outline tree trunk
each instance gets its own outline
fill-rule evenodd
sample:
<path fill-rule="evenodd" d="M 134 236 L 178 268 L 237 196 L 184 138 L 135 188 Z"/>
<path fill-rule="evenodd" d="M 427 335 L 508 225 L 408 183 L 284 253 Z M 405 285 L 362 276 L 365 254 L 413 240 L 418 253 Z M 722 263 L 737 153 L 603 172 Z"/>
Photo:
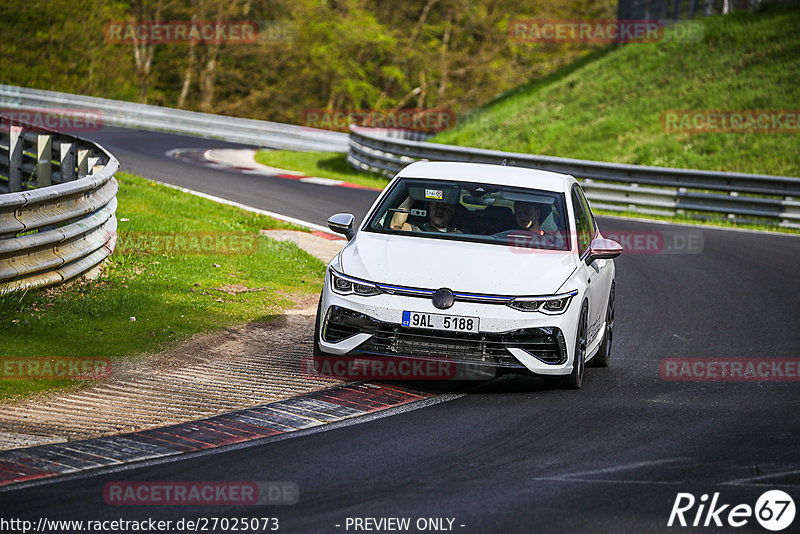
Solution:
<path fill-rule="evenodd" d="M 196 42 L 193 41 L 189 43 L 189 51 L 188 64 L 184 75 L 184 79 L 178 101 L 177 106 L 180 109 L 184 108 L 188 95 L 194 73 L 196 53 Z M 192 14 L 192 22 L 196 21 L 196 14 Z"/>
<path fill-rule="evenodd" d="M 424 108 L 427 92 L 427 84 L 425 70 L 421 70 L 419 77 L 420 83 L 419 85 L 420 91 L 418 95 L 418 102 L 417 107 L 420 109 Z"/>
<path fill-rule="evenodd" d="M 211 112 L 213 107 L 216 74 L 218 63 L 219 43 L 208 47 L 208 53 L 205 67 L 201 75 L 201 109 L 206 112 Z"/>
<path fill-rule="evenodd" d="M 134 43 L 133 48 L 136 71 L 137 83 L 139 91 L 139 102 L 145 104 L 147 103 L 152 62 L 154 52 L 155 44 L 149 40 L 139 41 L 137 37 L 137 32 L 133 32 Z M 162 0 L 156 0 L 153 11 L 151 11 L 145 1 L 138 1 L 133 3 L 132 6 L 136 14 L 135 24 L 158 22 L 161 20 Z"/>
<path fill-rule="evenodd" d="M 442 39 L 442 43 L 440 51 L 440 81 L 437 96 L 437 103 L 444 98 L 447 85 L 448 73 L 448 67 L 447 54 L 450 42 L 453 20 L 452 11 L 448 19 L 448 24 L 446 28 Z"/>
<path fill-rule="evenodd" d="M 422 11 L 419 19 L 412 32 L 411 36 L 409 40 L 409 48 L 413 48 L 417 38 L 422 30 L 426 22 L 427 18 L 429 12 L 432 7 L 438 0 L 428 0 Z"/>

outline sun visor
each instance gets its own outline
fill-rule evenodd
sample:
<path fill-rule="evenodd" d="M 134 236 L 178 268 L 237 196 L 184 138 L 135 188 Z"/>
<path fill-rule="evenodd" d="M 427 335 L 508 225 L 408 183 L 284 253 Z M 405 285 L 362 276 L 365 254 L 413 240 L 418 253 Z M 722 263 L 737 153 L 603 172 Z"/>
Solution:
<path fill-rule="evenodd" d="M 508 190 L 501 190 L 501 196 L 504 200 L 526 202 L 534 204 L 539 204 L 552 205 L 555 201 L 555 197 L 551 195 L 543 195 L 532 193 Z"/>
<path fill-rule="evenodd" d="M 414 201 L 446 203 L 455 205 L 459 203 L 461 192 L 460 187 L 454 184 L 430 183 L 419 182 L 417 183 L 409 184 L 408 189 L 409 195 Z"/>

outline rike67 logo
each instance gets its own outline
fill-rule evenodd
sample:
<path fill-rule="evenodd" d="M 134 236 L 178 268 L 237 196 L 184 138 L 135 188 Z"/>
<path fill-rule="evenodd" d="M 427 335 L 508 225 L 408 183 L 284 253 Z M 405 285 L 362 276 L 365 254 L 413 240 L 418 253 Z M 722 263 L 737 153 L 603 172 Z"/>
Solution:
<path fill-rule="evenodd" d="M 771 531 L 782 531 L 792 524 L 796 511 L 795 504 L 791 496 L 780 490 L 768 490 L 760 496 L 753 507 L 748 504 L 741 504 L 733 505 L 721 502 L 719 492 L 715 492 L 710 499 L 708 494 L 702 494 L 698 500 L 692 493 L 678 493 L 672 507 L 667 526 L 696 527 L 720 527 L 727 526 L 737 528 L 742 527 L 750 523 L 753 518 L 764 528 Z"/>

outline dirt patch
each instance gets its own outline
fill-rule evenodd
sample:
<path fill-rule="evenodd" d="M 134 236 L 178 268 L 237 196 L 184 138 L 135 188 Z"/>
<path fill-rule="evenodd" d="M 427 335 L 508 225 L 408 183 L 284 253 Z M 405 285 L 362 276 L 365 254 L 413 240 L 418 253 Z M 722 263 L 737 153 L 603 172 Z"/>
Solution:
<path fill-rule="evenodd" d="M 295 307 L 274 321 L 249 324 L 215 333 L 195 336 L 173 350 L 146 357 L 114 363 L 110 379 L 89 387 L 30 398 L 17 403 L 0 405 L 0 449 L 74 440 L 134 431 L 197 419 L 269 402 L 329 386 L 337 382 L 309 379 L 301 373 L 301 359 L 310 356 L 317 295 L 305 295 Z"/>
<path fill-rule="evenodd" d="M 239 284 L 228 284 L 218 288 L 210 288 L 210 289 L 226 293 L 232 295 L 249 292 L 256 292 L 263 291 L 271 289 L 267 287 L 253 288 L 248 288 L 247 286 Z"/>
<path fill-rule="evenodd" d="M 347 241 L 339 238 L 329 239 L 313 233 L 287 230 L 261 230 L 259 234 L 267 236 L 273 239 L 292 242 L 304 250 L 317 257 L 327 264 L 342 248 Z"/>

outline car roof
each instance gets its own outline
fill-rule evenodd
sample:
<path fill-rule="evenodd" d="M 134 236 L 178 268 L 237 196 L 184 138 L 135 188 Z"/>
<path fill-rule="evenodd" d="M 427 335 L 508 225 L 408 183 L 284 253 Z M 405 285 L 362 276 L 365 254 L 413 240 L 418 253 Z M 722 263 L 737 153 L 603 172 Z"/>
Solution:
<path fill-rule="evenodd" d="M 576 180 L 570 175 L 553 172 L 520 167 L 473 163 L 451 162 L 416 162 L 407 166 L 398 173 L 397 178 L 443 179 L 456 181 L 473 182 L 531 188 L 555 192 L 567 192 L 571 186 Z"/>

